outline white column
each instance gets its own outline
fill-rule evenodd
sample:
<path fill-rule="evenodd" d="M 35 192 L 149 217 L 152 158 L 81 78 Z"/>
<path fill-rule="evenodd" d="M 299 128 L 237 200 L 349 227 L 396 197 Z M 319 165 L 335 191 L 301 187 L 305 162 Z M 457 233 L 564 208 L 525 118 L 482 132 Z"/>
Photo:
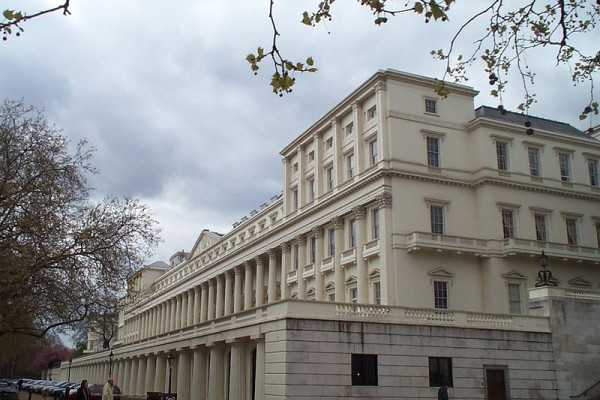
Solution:
<path fill-rule="evenodd" d="M 128 386 L 127 386 L 125 381 L 128 377 L 126 375 L 126 371 L 129 371 L 131 367 L 131 362 L 130 358 L 125 360 L 121 360 L 117 378 L 117 384 L 121 387 L 123 391 L 126 391 Z"/>
<path fill-rule="evenodd" d="M 339 136 L 339 122 L 337 118 L 333 118 L 331 121 L 331 125 L 333 134 L 333 143 L 334 155 L 333 159 L 334 171 L 335 178 L 334 187 L 338 187 L 343 181 L 343 175 L 344 169 L 343 165 L 342 142 L 341 138 Z"/>
<path fill-rule="evenodd" d="M 155 379 L 154 384 L 153 391 L 161 392 L 165 392 L 165 380 L 167 364 L 167 358 L 166 354 L 162 353 L 157 356 L 155 370 Z"/>
<path fill-rule="evenodd" d="M 298 254 L 297 253 L 298 260 L 297 281 L 298 299 L 306 299 L 306 291 L 305 282 L 303 276 L 303 269 L 306 264 L 306 238 L 303 234 L 296 237 L 297 248 Z"/>
<path fill-rule="evenodd" d="M 207 320 L 211 320 L 215 318 L 215 311 L 216 306 L 215 291 L 216 281 L 215 279 L 211 279 L 208 284 L 209 286 L 208 291 L 207 314 Z"/>
<path fill-rule="evenodd" d="M 259 256 L 255 257 L 256 268 L 255 291 L 255 297 L 256 301 L 255 305 L 258 307 L 263 305 L 264 301 L 264 264 L 263 259 Z"/>
<path fill-rule="evenodd" d="M 194 311 L 195 299 L 194 297 L 196 292 L 195 292 L 195 288 L 187 291 L 188 296 L 187 313 L 187 325 L 185 326 L 192 326 L 194 323 Z"/>
<path fill-rule="evenodd" d="M 136 389 L 135 393 L 140 395 L 146 393 L 145 388 L 146 365 L 146 359 L 144 356 L 140 356 L 138 364 L 138 372 L 136 380 Z"/>
<path fill-rule="evenodd" d="M 188 309 L 187 311 L 189 296 L 187 291 L 186 291 L 181 294 L 181 299 L 180 320 L 180 327 L 184 329 L 187 325 L 187 319 Z"/>
<path fill-rule="evenodd" d="M 177 330 L 181 328 L 182 328 L 182 314 L 183 296 L 184 295 L 180 294 L 176 296 L 176 308 L 175 329 Z"/>
<path fill-rule="evenodd" d="M 277 298 L 276 261 L 276 252 L 272 249 L 267 251 L 269 261 L 268 268 L 268 303 L 276 302 Z"/>
<path fill-rule="evenodd" d="M 209 283 L 204 281 L 201 285 L 201 292 L 200 313 L 200 322 L 204 322 L 207 320 L 208 306 L 208 301 Z"/>
<path fill-rule="evenodd" d="M 244 309 L 246 310 L 252 308 L 252 295 L 253 297 L 252 288 L 252 265 L 250 261 L 245 261 L 244 264 L 245 271 L 244 286 Z"/>
<path fill-rule="evenodd" d="M 190 353 L 186 351 L 181 351 L 178 355 L 177 382 L 177 397 L 180 399 L 190 399 L 190 374 L 191 360 Z"/>
<path fill-rule="evenodd" d="M 215 318 L 219 318 L 223 316 L 224 308 L 224 284 L 225 278 L 223 274 L 217 276 L 217 284 L 216 303 Z"/>
<path fill-rule="evenodd" d="M 341 265 L 340 260 L 340 255 L 342 250 L 343 244 L 343 223 L 343 219 L 338 217 L 334 217 L 331 221 L 335 230 L 335 249 L 334 260 L 335 288 L 335 300 L 339 302 L 345 302 L 345 274 L 344 270 Z"/>
<path fill-rule="evenodd" d="M 314 159 L 315 167 L 314 171 L 315 195 L 315 199 L 319 199 L 319 198 L 323 193 L 323 185 L 322 181 L 323 167 L 323 147 L 321 142 L 321 138 L 319 134 L 315 134 L 313 139 L 314 143 L 314 147 L 315 161 Z"/>
<path fill-rule="evenodd" d="M 233 279 L 231 271 L 225 271 L 225 282 L 224 305 L 224 315 L 229 315 L 232 313 L 233 291 Z"/>
<path fill-rule="evenodd" d="M 290 297 L 288 284 L 287 283 L 287 274 L 289 270 L 290 266 L 290 243 L 284 243 L 280 245 L 281 249 L 281 259 L 282 257 L 281 266 L 281 291 L 280 289 L 282 299 L 287 299 Z"/>
<path fill-rule="evenodd" d="M 356 255 L 357 280 L 358 302 L 361 303 L 369 303 L 368 271 L 368 267 L 363 257 L 363 246 L 365 242 L 366 222 L 364 207 L 357 207 L 353 209 L 355 218 L 356 228 L 356 235 L 355 239 Z"/>
<path fill-rule="evenodd" d="M 354 101 L 352 104 L 353 121 L 354 129 L 354 151 L 356 170 L 358 174 L 365 170 L 366 166 L 365 159 L 365 142 L 363 136 L 363 132 L 362 109 L 361 105 Z"/>
<path fill-rule="evenodd" d="M 194 287 L 194 299 L 193 312 L 192 323 L 195 325 L 199 323 L 200 321 L 201 312 L 200 308 L 201 292 L 201 286 L 199 285 Z"/>
<path fill-rule="evenodd" d="M 255 380 L 255 399 L 264 399 L 265 367 L 265 344 L 262 340 L 256 343 L 256 364 L 255 369 L 256 373 Z"/>
<path fill-rule="evenodd" d="M 380 234 L 379 238 L 380 258 L 380 264 L 382 267 L 380 271 L 381 287 L 381 303 L 387 305 L 396 305 L 395 284 L 396 277 L 394 268 L 382 268 L 393 262 L 391 238 L 392 236 L 392 198 L 390 193 L 383 193 L 378 199 L 380 219 Z"/>
<path fill-rule="evenodd" d="M 244 400 L 245 388 L 244 382 L 243 367 L 244 363 L 243 362 L 242 350 L 243 348 L 241 343 L 233 343 L 231 349 L 230 377 L 229 378 L 229 400 Z"/>
<path fill-rule="evenodd" d="M 210 347 L 209 383 L 208 398 L 207 400 L 224 400 L 224 369 L 223 350 L 219 347 Z"/>
<path fill-rule="evenodd" d="M 190 394 L 190 399 L 201 400 L 206 400 L 206 394 L 207 390 L 206 386 L 207 382 L 207 360 L 206 353 L 205 349 L 201 348 L 195 348 L 193 354 L 193 365 L 192 370 L 193 372 L 193 376 Z"/>
<path fill-rule="evenodd" d="M 234 312 L 238 312 L 242 310 L 242 277 L 243 269 L 238 266 L 234 268 Z"/>
<path fill-rule="evenodd" d="M 315 238 L 315 261 L 314 265 L 315 283 L 315 300 L 320 301 L 324 301 L 324 287 L 323 276 L 320 270 L 323 257 L 324 242 L 323 233 L 323 227 L 318 227 L 313 229 L 313 233 Z"/>
<path fill-rule="evenodd" d="M 129 394 L 136 394 L 137 380 L 137 374 L 139 362 L 139 358 L 134 358 L 131 362 L 131 367 L 129 376 L 128 391 Z"/>
<path fill-rule="evenodd" d="M 155 385 L 156 364 L 157 358 L 155 355 L 150 354 L 147 358 L 146 372 L 145 379 L 145 385 L 146 387 L 142 393 L 143 395 L 148 391 L 155 391 L 154 387 Z"/>

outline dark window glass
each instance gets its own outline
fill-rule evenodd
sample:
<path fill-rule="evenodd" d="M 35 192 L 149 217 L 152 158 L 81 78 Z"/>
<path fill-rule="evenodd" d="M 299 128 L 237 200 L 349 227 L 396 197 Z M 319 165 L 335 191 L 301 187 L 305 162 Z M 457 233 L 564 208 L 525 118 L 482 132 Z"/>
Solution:
<path fill-rule="evenodd" d="M 364 354 L 352 354 L 351 357 L 352 379 L 352 386 L 378 386 L 377 356 L 378 355 Z"/>
<path fill-rule="evenodd" d="M 429 357 L 429 387 L 439 387 L 444 386 L 453 387 L 452 366 L 452 358 L 440 357 Z"/>

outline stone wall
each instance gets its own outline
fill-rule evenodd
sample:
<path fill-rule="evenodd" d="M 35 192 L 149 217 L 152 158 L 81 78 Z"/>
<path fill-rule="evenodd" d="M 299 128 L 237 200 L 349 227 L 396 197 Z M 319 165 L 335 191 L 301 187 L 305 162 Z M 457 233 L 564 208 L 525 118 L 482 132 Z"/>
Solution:
<path fill-rule="evenodd" d="M 283 329 L 265 334 L 265 399 L 349 399 L 437 399 L 437 387 L 429 387 L 429 357 L 452 357 L 453 387 L 449 389 L 450 399 L 485 399 L 484 366 L 506 367 L 511 399 L 556 399 L 555 375 L 550 334 L 533 332 L 385 323 L 287 319 Z M 351 386 L 351 357 L 353 353 L 376 354 L 378 365 L 378 386 Z"/>

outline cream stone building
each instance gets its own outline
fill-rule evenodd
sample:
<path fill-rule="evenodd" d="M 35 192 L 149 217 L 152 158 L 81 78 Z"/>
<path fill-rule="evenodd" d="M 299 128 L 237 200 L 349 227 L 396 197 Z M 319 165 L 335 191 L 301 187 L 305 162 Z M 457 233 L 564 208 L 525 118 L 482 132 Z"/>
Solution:
<path fill-rule="evenodd" d="M 600 379 L 600 193 L 599 181 L 600 141 L 566 124 L 485 107 L 474 109 L 475 89 L 450 84 L 451 94 L 443 101 L 433 93 L 434 79 L 391 70 L 377 72 L 282 150 L 284 191 L 238 222 L 225 235 L 203 230 L 186 260 L 168 268 L 142 267 L 131 280 L 137 299 L 124 310 L 119 340 L 109 349 L 88 354 L 72 361 L 70 376 L 102 383 L 111 372 L 124 393 L 168 392 L 169 381 L 179 400 L 328 399 L 433 399 L 442 384 L 449 386 L 450 399 L 549 399 L 594 398 Z M 539 271 L 544 268 L 552 274 L 541 287 Z M 542 252 L 549 257 L 547 268 L 539 265 Z"/>

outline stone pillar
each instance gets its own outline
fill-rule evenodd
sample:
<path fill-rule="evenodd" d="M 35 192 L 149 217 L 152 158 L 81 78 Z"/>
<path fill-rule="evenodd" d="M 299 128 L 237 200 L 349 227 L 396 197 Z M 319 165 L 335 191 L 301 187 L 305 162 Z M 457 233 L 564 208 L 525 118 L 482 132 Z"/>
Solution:
<path fill-rule="evenodd" d="M 215 288 L 216 284 L 216 280 L 214 278 L 209 280 L 208 285 L 209 285 L 208 292 L 207 315 L 207 320 L 211 320 L 215 318 L 216 299 Z"/>
<path fill-rule="evenodd" d="M 365 170 L 367 164 L 365 162 L 365 142 L 363 136 L 363 126 L 364 126 L 362 118 L 362 106 L 356 102 L 353 102 L 352 105 L 353 121 L 354 131 L 354 151 L 356 170 L 358 174 Z"/>
<path fill-rule="evenodd" d="M 219 347 L 215 346 L 210 348 L 209 377 L 208 400 L 224 400 L 224 370 L 223 349 Z"/>
<path fill-rule="evenodd" d="M 176 325 L 177 305 L 177 300 L 175 297 L 171 298 L 170 311 L 171 315 L 170 316 L 170 330 L 171 332 L 175 330 L 176 329 Z"/>
<path fill-rule="evenodd" d="M 290 213 L 291 209 L 290 202 L 291 204 L 290 180 L 291 182 L 291 169 L 289 161 L 284 157 L 282 161 L 284 168 L 284 183 L 283 188 L 284 186 L 283 195 L 283 212 L 286 216 Z"/>
<path fill-rule="evenodd" d="M 282 263 L 281 270 L 281 298 L 286 299 L 290 298 L 289 288 L 287 282 L 287 276 L 290 266 L 290 243 L 282 243 L 281 246 L 281 254 L 282 260 L 281 265 Z"/>
<path fill-rule="evenodd" d="M 245 271 L 244 286 L 244 309 L 246 310 L 252 308 L 252 299 L 253 295 L 252 290 L 252 265 L 250 261 L 245 261 L 244 264 Z"/>
<path fill-rule="evenodd" d="M 192 379 L 192 383 L 190 393 L 190 399 L 201 400 L 206 400 L 206 394 L 207 390 L 206 386 L 207 382 L 207 362 L 206 351 L 202 348 L 195 348 L 193 354 L 193 365 L 192 370 L 194 379 Z"/>
<path fill-rule="evenodd" d="M 393 262 L 392 244 L 391 242 L 393 222 L 392 211 L 392 195 L 386 192 L 377 198 L 380 212 L 380 234 L 379 238 L 380 258 L 380 265 L 383 266 L 380 270 L 381 290 L 381 303 L 384 305 L 396 305 L 396 292 L 395 283 L 396 281 L 395 268 L 383 268 L 385 266 Z"/>
<path fill-rule="evenodd" d="M 256 344 L 256 362 L 255 369 L 256 373 L 255 380 L 255 399 L 264 399 L 265 371 L 265 345 L 264 341 L 258 341 Z"/>
<path fill-rule="evenodd" d="M 243 269 L 238 266 L 234 268 L 234 312 L 240 312 L 242 309 L 242 275 Z"/>
<path fill-rule="evenodd" d="M 315 165 L 314 174 L 315 196 L 315 200 L 319 199 L 319 198 L 323 193 L 323 185 L 322 181 L 323 167 L 322 159 L 323 161 L 323 149 L 321 141 L 321 138 L 319 134 L 315 134 L 313 138 L 315 159 L 314 161 Z"/>
<path fill-rule="evenodd" d="M 233 290 L 233 279 L 231 271 L 225 271 L 225 282 L 224 305 L 224 315 L 230 315 L 232 312 Z"/>
<path fill-rule="evenodd" d="M 306 263 L 306 238 L 303 234 L 296 237 L 297 248 L 298 254 L 296 255 L 298 259 L 297 280 L 298 299 L 306 299 L 306 292 L 305 281 L 303 277 L 303 270 Z"/>
<path fill-rule="evenodd" d="M 187 325 L 185 326 L 192 326 L 194 323 L 194 313 L 195 307 L 194 309 L 195 301 L 195 293 L 196 295 L 195 288 L 187 291 L 188 296 L 187 313 Z"/>
<path fill-rule="evenodd" d="M 339 217 L 334 217 L 331 221 L 333 225 L 333 229 L 335 230 L 335 252 L 333 261 L 334 265 L 335 283 L 335 300 L 338 302 L 345 302 L 345 273 L 340 262 L 340 256 L 343 246 L 343 241 L 344 237 L 342 227 L 343 229 L 343 219 Z"/>
<path fill-rule="evenodd" d="M 365 242 L 366 232 L 366 221 L 364 208 L 360 207 L 353 208 L 353 211 L 355 216 L 356 230 L 355 244 L 356 250 L 357 283 L 358 299 L 358 303 L 369 303 L 368 271 L 367 264 L 363 257 L 363 246 Z"/>
<path fill-rule="evenodd" d="M 166 303 L 164 302 L 160 304 L 161 310 L 160 328 L 160 332 L 161 334 L 166 332 L 167 331 L 167 327 L 166 323 L 167 319 L 167 310 Z"/>
<path fill-rule="evenodd" d="M 145 395 L 147 391 L 154 391 L 155 382 L 156 366 L 157 357 L 151 353 L 147 358 L 145 381 L 146 385 L 145 390 L 141 393 Z"/>
<path fill-rule="evenodd" d="M 343 182 L 344 164 L 344 158 L 342 152 L 342 139 L 339 134 L 340 132 L 339 126 L 339 122 L 337 118 L 333 118 L 331 121 L 331 125 L 333 134 L 333 146 L 334 152 L 333 161 L 335 180 L 334 184 L 334 188 L 338 186 Z"/>
<path fill-rule="evenodd" d="M 264 264 L 263 259 L 259 256 L 255 257 L 256 268 L 255 291 L 255 297 L 256 301 L 255 305 L 258 307 L 263 305 L 264 301 Z"/>
<path fill-rule="evenodd" d="M 135 393 L 140 395 L 146 393 L 145 386 L 145 380 L 147 364 L 146 363 L 146 359 L 143 355 L 139 357 L 138 367 L 138 371 L 136 381 L 136 388 Z"/>
<path fill-rule="evenodd" d="M 215 317 L 218 318 L 223 316 L 224 308 L 224 284 L 225 278 L 223 274 L 217 276 L 217 281 L 216 306 Z"/>
<path fill-rule="evenodd" d="M 153 391 L 165 392 L 166 382 L 165 382 L 167 363 L 167 354 L 162 353 L 157 355 L 155 368 L 155 378 Z"/>
<path fill-rule="evenodd" d="M 237 342 L 232 344 L 231 351 L 230 373 L 229 380 L 229 400 L 244 400 L 245 389 L 244 380 L 244 375 L 243 364 L 244 366 L 242 351 L 243 345 Z"/>
<path fill-rule="evenodd" d="M 268 268 L 268 302 L 271 303 L 277 301 L 277 292 L 276 261 L 276 252 L 271 249 L 267 251 L 269 261 Z"/>
<path fill-rule="evenodd" d="M 125 360 L 121 360 L 120 364 L 121 364 L 119 369 L 118 371 L 117 380 L 117 384 L 121 387 L 123 391 L 127 390 L 126 379 L 128 379 L 128 376 L 126 375 L 126 371 L 129 371 L 131 367 L 131 362 L 130 358 Z"/>
<path fill-rule="evenodd" d="M 208 307 L 208 303 L 209 283 L 207 282 L 203 282 L 200 287 L 201 289 L 200 313 L 200 321 L 201 323 L 206 321 L 207 319 Z"/>
<path fill-rule="evenodd" d="M 324 301 L 324 281 L 323 276 L 320 270 L 323 257 L 324 242 L 323 231 L 323 227 L 317 227 L 313 229 L 313 233 L 315 238 L 315 260 L 314 264 L 315 284 L 315 300 L 320 301 Z"/>
<path fill-rule="evenodd" d="M 180 399 L 190 399 L 190 378 L 191 360 L 190 353 L 186 351 L 181 351 L 178 355 L 177 382 L 177 397 Z"/>
<path fill-rule="evenodd" d="M 194 299 L 193 310 L 192 323 L 195 325 L 199 323 L 201 314 L 200 307 L 200 301 L 201 285 L 200 287 L 199 285 L 194 287 Z"/>
<path fill-rule="evenodd" d="M 181 322 L 179 327 L 184 328 L 187 326 L 187 317 L 188 297 L 188 292 L 186 291 L 181 294 L 181 300 L 180 319 Z"/>
<path fill-rule="evenodd" d="M 175 325 L 175 329 L 178 330 L 182 328 L 182 320 L 183 298 L 183 294 L 180 294 L 176 296 L 176 310 Z"/>
<path fill-rule="evenodd" d="M 305 152 L 303 146 L 297 146 L 298 172 L 297 188 L 298 194 L 298 209 L 302 208 L 306 203 L 306 183 L 305 162 Z"/>
<path fill-rule="evenodd" d="M 128 389 L 128 393 L 131 394 L 135 394 L 137 386 L 137 375 L 138 371 L 139 359 L 138 358 L 134 358 L 131 362 L 131 366 L 129 378 Z"/>

